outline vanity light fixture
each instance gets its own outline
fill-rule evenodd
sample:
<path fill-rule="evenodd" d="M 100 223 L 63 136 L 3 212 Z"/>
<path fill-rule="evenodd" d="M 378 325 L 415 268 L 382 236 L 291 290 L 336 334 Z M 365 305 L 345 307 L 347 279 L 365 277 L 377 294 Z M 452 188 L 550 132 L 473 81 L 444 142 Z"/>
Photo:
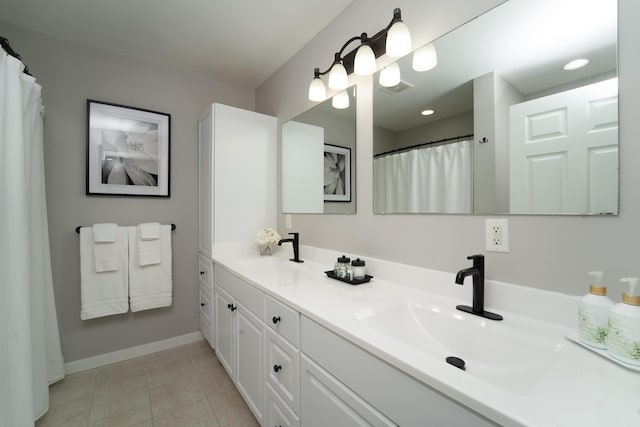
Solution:
<path fill-rule="evenodd" d="M 313 101 L 323 101 L 326 97 L 326 88 L 321 77 L 329 72 L 329 87 L 338 91 L 346 88 L 348 84 L 348 75 L 354 72 L 359 75 L 370 75 L 376 71 L 376 59 L 385 53 L 389 56 L 395 58 L 408 54 L 411 50 L 411 37 L 408 29 L 401 19 L 401 9 L 395 8 L 393 14 L 393 18 L 386 28 L 381 30 L 371 37 L 364 33 L 349 39 L 334 56 L 334 61 L 328 69 L 321 73 L 319 68 L 314 68 L 314 77 L 309 87 L 309 99 Z M 346 48 L 356 40 L 360 43 L 357 48 L 343 55 Z"/>
<path fill-rule="evenodd" d="M 384 87 L 393 87 L 399 84 L 401 79 L 399 64 L 395 62 L 390 64 L 382 69 L 379 76 L 379 84 Z"/>
<path fill-rule="evenodd" d="M 437 55 L 436 50 L 433 44 L 430 43 L 416 50 L 413 55 L 413 60 L 412 65 L 414 70 L 419 72 L 428 71 L 436 67 L 437 63 Z"/>
<path fill-rule="evenodd" d="M 563 66 L 563 69 L 569 71 L 575 70 L 581 68 L 585 66 L 589 63 L 589 59 L 579 58 L 581 59 L 576 59 L 571 61 Z"/>
<path fill-rule="evenodd" d="M 332 98 L 332 106 L 337 109 L 345 109 L 349 107 L 349 96 L 347 91 L 343 90 L 337 94 Z"/>

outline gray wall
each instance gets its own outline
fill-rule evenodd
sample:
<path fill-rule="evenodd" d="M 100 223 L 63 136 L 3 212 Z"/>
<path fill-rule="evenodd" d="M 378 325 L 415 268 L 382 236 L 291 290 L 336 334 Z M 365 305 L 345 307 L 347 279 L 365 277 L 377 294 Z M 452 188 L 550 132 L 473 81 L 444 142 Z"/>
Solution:
<path fill-rule="evenodd" d="M 485 216 L 451 215 L 373 215 L 372 210 L 372 137 L 371 78 L 352 79 L 359 83 L 357 102 L 357 215 L 349 216 L 325 215 L 292 215 L 293 230 L 301 232 L 301 243 L 452 272 L 469 265 L 466 256 L 475 253 L 487 254 L 487 278 L 573 294 L 585 294 L 588 281 L 586 272 L 593 269 L 604 269 L 612 298 L 619 300 L 622 288 L 618 284 L 619 277 L 640 275 L 640 225 L 640 198 L 638 194 L 640 147 L 636 142 L 640 129 L 640 57 L 637 53 L 637 42 L 640 38 L 640 2 L 633 0 L 620 0 L 619 48 L 621 176 L 620 216 L 614 217 L 543 216 L 509 216 L 510 253 L 485 253 L 484 230 Z M 355 32 L 364 31 L 373 33 L 388 24 L 394 6 L 400 7 L 405 21 L 411 30 L 415 47 L 432 40 L 500 2 L 495 0 L 398 0 L 393 4 L 356 0 L 347 9 L 255 92 L 257 111 L 278 116 L 280 120 L 286 120 L 309 108 L 312 103 L 307 100 L 307 89 L 315 67 L 326 67 L 332 60 L 334 51 Z M 278 223 L 279 229 L 284 230 L 284 219 L 281 214 Z"/>
<path fill-rule="evenodd" d="M 219 102 L 253 110 L 255 93 L 222 82 L 187 73 L 175 71 L 137 60 L 94 50 L 0 23 L 0 33 L 8 38 L 43 87 L 43 98 L 46 111 L 44 129 L 46 184 L 54 286 L 64 360 L 68 362 L 138 345 L 198 331 L 197 220 L 197 120 L 210 102 Z M 173 234 L 173 265 L 174 293 L 171 307 L 84 321 L 80 320 L 80 286 L 78 236 L 74 230 L 76 226 L 102 222 L 115 222 L 125 226 L 150 221 L 177 224 L 177 229 Z M 86 197 L 85 192 L 86 98 L 149 109 L 171 114 L 171 198 Z"/>

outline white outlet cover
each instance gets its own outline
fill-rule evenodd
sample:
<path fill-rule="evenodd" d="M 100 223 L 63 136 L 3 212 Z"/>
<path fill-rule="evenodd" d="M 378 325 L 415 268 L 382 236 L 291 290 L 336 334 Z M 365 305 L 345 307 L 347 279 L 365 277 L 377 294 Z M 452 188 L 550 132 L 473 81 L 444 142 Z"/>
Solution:
<path fill-rule="evenodd" d="M 509 252 L 509 242 L 508 223 L 508 219 L 505 218 L 501 219 L 486 219 L 485 224 L 485 232 L 486 250 L 494 252 Z M 494 227 L 498 227 L 500 230 L 501 243 L 497 244 L 494 241 Z"/>

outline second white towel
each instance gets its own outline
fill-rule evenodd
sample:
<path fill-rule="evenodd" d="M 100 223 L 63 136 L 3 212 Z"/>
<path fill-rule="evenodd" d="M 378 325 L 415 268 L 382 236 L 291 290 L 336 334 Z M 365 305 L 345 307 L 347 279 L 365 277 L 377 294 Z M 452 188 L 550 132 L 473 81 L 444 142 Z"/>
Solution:
<path fill-rule="evenodd" d="M 160 230 L 160 250 L 161 254 L 159 263 L 147 265 L 141 265 L 141 261 L 139 249 L 140 240 L 138 231 L 138 227 L 128 227 L 129 245 L 129 293 L 130 305 L 133 312 L 172 305 L 172 263 L 171 240 L 171 225 L 161 225 Z"/>

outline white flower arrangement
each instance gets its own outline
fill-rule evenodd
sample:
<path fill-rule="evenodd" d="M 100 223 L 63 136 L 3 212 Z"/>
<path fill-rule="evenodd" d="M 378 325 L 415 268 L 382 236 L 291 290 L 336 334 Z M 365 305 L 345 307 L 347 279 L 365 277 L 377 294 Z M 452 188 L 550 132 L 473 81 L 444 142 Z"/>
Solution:
<path fill-rule="evenodd" d="M 256 236 L 256 243 L 261 245 L 276 244 L 280 241 L 281 237 L 277 232 L 271 228 L 267 228 L 259 231 Z"/>

